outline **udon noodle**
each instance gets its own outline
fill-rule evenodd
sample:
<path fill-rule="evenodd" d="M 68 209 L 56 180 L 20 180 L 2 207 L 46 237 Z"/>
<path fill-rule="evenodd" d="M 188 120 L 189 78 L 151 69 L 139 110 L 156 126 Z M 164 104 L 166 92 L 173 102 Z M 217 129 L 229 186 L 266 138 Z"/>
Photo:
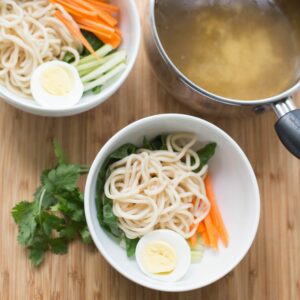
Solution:
<path fill-rule="evenodd" d="M 60 5 L 49 3 L 49 0 L 36 0 L 32 1 L 16 0 L 1 0 L 0 7 L 0 84 L 4 85 L 10 90 L 20 95 L 29 97 L 31 95 L 30 86 L 30 81 L 31 75 L 36 67 L 45 62 L 63 58 L 66 52 L 72 53 L 75 58 L 75 62 L 80 59 L 78 51 L 81 51 L 82 44 L 74 39 L 62 23 L 53 16 L 55 10 L 59 10 L 66 15 L 68 15 Z"/>
<path fill-rule="evenodd" d="M 186 239 L 194 235 L 199 223 L 205 218 L 210 209 L 210 204 L 207 198 L 203 179 L 207 172 L 207 165 L 202 168 L 199 172 L 195 172 L 200 167 L 200 161 L 198 155 L 192 148 L 196 142 L 196 135 L 188 133 L 183 133 L 179 134 L 172 134 L 167 137 L 167 150 L 155 151 L 140 149 L 137 154 L 133 154 L 111 165 L 109 172 L 110 174 L 106 181 L 104 189 L 106 197 L 113 200 L 113 212 L 118 218 L 119 222 L 119 226 L 124 232 L 127 237 L 133 239 L 142 236 L 155 229 L 164 228 L 174 230 Z"/>

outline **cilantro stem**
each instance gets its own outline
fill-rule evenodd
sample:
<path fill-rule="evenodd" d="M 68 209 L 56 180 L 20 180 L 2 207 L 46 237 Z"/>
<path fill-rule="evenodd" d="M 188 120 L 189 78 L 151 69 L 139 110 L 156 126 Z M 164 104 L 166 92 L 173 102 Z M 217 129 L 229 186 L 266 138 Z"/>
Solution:
<path fill-rule="evenodd" d="M 43 188 L 42 191 L 41 195 L 39 199 L 38 216 L 39 214 L 40 223 L 41 221 L 41 212 L 43 200 L 46 192 L 46 188 Z"/>
<path fill-rule="evenodd" d="M 90 168 L 89 166 L 83 165 L 81 166 L 80 167 L 80 174 L 87 174 L 89 172 Z"/>

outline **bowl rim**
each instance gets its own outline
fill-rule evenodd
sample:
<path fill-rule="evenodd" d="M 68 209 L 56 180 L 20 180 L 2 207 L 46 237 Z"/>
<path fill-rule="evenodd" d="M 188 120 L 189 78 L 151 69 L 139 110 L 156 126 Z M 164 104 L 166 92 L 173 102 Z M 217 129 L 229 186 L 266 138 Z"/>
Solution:
<path fill-rule="evenodd" d="M 47 116 L 64 116 L 78 114 L 82 112 L 86 111 L 102 103 L 110 97 L 122 86 L 132 70 L 137 58 L 139 52 L 141 41 L 141 29 L 140 18 L 138 10 L 137 3 L 133 0 L 126 0 L 130 9 L 132 13 L 132 19 L 134 23 L 135 32 L 133 40 L 135 41 L 131 50 L 131 59 L 127 60 L 126 69 L 117 77 L 116 81 L 105 89 L 104 91 L 97 95 L 93 95 L 96 97 L 88 101 L 80 102 L 73 106 L 65 108 L 60 109 L 38 106 L 35 102 L 31 101 L 25 102 L 23 98 L 17 94 L 9 90 L 4 86 L 0 84 L 0 99 L 22 110 L 35 114 Z M 13 94 L 13 98 L 9 95 Z"/>
<path fill-rule="evenodd" d="M 171 113 L 169 114 L 160 114 L 147 117 L 138 120 L 126 126 L 113 135 L 102 147 L 96 156 L 89 171 L 84 192 L 84 207 L 87 224 L 93 240 L 100 253 L 111 266 L 122 275 L 133 282 L 150 289 L 167 292 L 182 292 L 194 290 L 209 285 L 225 276 L 236 267 L 247 254 L 255 238 L 259 224 L 260 214 L 260 195 L 257 180 L 253 169 L 246 155 L 237 143 L 225 131 L 213 124 L 200 118 L 188 115 Z M 238 152 L 245 163 L 251 179 L 251 182 L 254 188 L 253 193 L 255 212 L 254 225 L 242 252 L 238 257 L 236 257 L 232 265 L 226 269 L 213 279 L 197 284 L 191 284 L 182 286 L 178 285 L 172 286 L 164 285 L 166 286 L 157 287 L 155 283 L 146 283 L 142 280 L 133 276 L 129 273 L 123 272 L 122 268 L 113 259 L 102 244 L 97 236 L 94 224 L 91 214 L 90 206 L 90 202 L 96 200 L 92 196 L 92 192 L 91 188 L 97 177 L 99 169 L 99 162 L 109 147 L 119 140 L 125 132 L 149 120 L 158 122 L 165 118 L 177 118 L 178 121 L 193 120 L 201 123 L 222 134 Z"/>

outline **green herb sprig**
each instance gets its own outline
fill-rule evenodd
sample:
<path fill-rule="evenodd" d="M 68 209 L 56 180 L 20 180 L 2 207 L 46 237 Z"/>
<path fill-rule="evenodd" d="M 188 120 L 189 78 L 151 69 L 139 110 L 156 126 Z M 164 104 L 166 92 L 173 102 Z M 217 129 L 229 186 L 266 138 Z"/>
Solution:
<path fill-rule="evenodd" d="M 18 242 L 23 246 L 27 248 L 29 252 L 29 258 L 34 266 L 38 266 L 43 262 L 45 254 L 48 250 L 56 254 L 63 254 L 68 252 L 68 244 L 79 235 L 84 243 L 92 243 L 91 237 L 85 221 L 83 196 L 77 185 L 80 176 L 87 173 L 90 168 L 80 165 L 67 163 L 67 157 L 57 141 L 54 141 L 54 151 L 58 161 L 55 167 L 44 171 L 41 176 L 41 185 L 37 188 L 32 202 L 24 201 L 19 202 L 12 210 L 12 215 L 16 224 L 18 225 Z"/>

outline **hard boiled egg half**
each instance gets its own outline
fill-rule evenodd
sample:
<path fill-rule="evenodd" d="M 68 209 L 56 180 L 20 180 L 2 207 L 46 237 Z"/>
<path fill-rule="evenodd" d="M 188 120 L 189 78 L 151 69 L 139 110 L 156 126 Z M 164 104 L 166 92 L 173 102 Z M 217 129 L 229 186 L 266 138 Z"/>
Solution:
<path fill-rule="evenodd" d="M 33 97 L 37 103 L 48 108 L 57 109 L 67 108 L 72 106 L 79 102 L 83 94 L 83 85 L 75 67 L 67 63 L 60 61 L 52 61 L 40 65 L 33 73 L 31 80 L 31 90 Z"/>
<path fill-rule="evenodd" d="M 148 277 L 159 280 L 173 282 L 182 278 L 186 273 L 191 263 L 191 253 L 190 248 L 186 240 L 179 234 L 171 230 L 164 229 L 160 229 L 151 232 L 140 239 L 137 245 L 136 252 L 136 259 L 140 268 Z"/>

